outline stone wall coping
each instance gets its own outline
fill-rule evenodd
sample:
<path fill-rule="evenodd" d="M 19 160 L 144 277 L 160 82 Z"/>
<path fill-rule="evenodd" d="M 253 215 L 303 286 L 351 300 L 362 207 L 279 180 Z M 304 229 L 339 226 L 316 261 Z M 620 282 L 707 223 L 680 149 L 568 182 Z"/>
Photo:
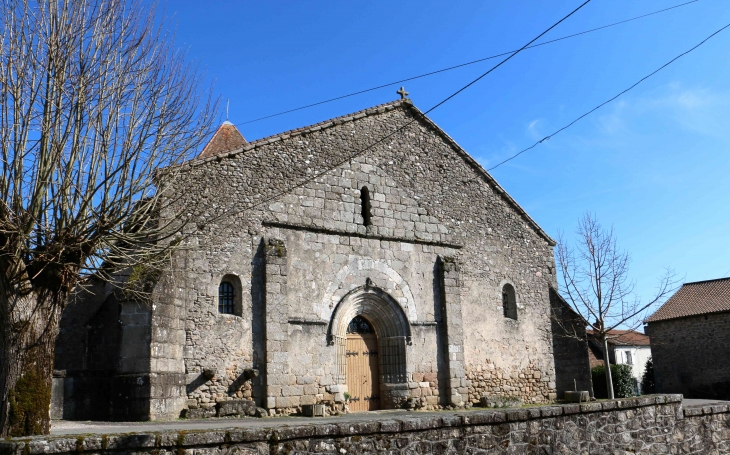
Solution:
<path fill-rule="evenodd" d="M 633 409 L 649 406 L 682 403 L 682 394 L 655 395 L 578 404 L 560 404 L 520 408 L 511 408 L 488 410 L 447 412 L 443 416 L 431 414 L 420 416 L 416 414 L 395 418 L 386 415 L 369 421 L 347 421 L 345 416 L 342 422 L 330 423 L 318 423 L 315 419 L 310 423 L 276 426 L 274 421 L 271 427 L 241 428 L 225 428 L 225 421 L 220 429 L 173 430 L 117 434 L 96 434 L 45 436 L 21 438 L 10 438 L 0 442 L 0 455 L 25 455 L 111 451 L 130 451 L 136 448 L 177 448 L 211 446 L 234 443 L 275 442 L 315 437 L 343 437 L 384 433 L 401 433 L 453 427 L 498 424 L 510 422 L 518 422 L 569 415 Z M 726 404 L 714 404 L 705 406 L 689 407 L 683 410 L 685 417 L 715 414 L 730 413 L 730 407 Z"/>

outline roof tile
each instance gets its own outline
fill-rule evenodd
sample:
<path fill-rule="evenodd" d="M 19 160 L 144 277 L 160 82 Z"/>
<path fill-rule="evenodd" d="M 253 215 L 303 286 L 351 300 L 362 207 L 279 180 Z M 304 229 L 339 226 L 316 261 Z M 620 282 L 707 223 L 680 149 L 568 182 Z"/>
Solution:
<path fill-rule="evenodd" d="M 645 322 L 655 322 L 665 320 L 711 313 L 730 311 L 730 277 L 712 280 L 686 283 Z"/>
<path fill-rule="evenodd" d="M 608 333 L 607 340 L 609 344 L 629 346 L 650 346 L 650 340 L 649 336 L 640 332 L 633 330 L 610 330 Z M 589 337 L 593 337 L 593 332 L 591 329 L 586 332 Z"/>
<path fill-rule="evenodd" d="M 248 143 L 235 126 L 231 123 L 227 121 L 220 126 L 206 145 L 198 158 L 206 158 L 218 155 L 222 153 L 238 149 Z"/>

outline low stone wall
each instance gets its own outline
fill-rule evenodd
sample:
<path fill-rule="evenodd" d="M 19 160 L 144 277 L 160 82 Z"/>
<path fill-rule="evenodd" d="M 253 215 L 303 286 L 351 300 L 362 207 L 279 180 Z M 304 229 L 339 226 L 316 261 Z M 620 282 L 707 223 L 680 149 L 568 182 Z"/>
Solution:
<path fill-rule="evenodd" d="M 370 421 L 348 421 L 345 416 L 340 423 L 318 423 L 284 426 L 272 420 L 270 428 L 236 428 L 200 431 L 169 431 L 165 432 L 115 435 L 87 435 L 76 437 L 43 437 L 0 441 L 0 454 L 15 455 L 90 453 L 126 453 L 164 455 L 238 454 L 242 455 L 295 454 L 589 454 L 659 453 L 716 455 L 730 453 L 730 412 L 726 404 L 682 409 L 680 395 L 659 395 L 576 405 L 565 405 L 486 411 L 467 411 L 456 413 L 433 413 L 397 418 L 381 415 Z"/>

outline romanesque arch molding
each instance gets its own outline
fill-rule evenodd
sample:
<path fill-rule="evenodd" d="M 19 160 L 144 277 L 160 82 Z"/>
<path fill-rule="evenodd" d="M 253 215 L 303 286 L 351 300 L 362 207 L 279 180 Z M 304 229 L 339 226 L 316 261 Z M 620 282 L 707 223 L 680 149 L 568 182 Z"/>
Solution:
<path fill-rule="evenodd" d="M 372 325 L 378 337 L 381 383 L 401 383 L 406 382 L 406 345 L 411 343 L 411 331 L 407 316 L 399 304 L 386 291 L 368 284 L 352 290 L 344 296 L 335 309 L 328 328 L 328 345 L 334 345 L 337 350 L 338 383 L 346 383 L 346 354 L 345 349 L 347 328 L 350 321 L 357 316 L 365 317 Z"/>
<path fill-rule="evenodd" d="M 389 295 L 389 298 L 399 305 L 409 321 L 414 322 L 418 320 L 414 297 L 407 281 L 395 270 L 386 263 L 372 258 L 352 255 L 346 264 L 338 271 L 325 292 L 323 301 L 315 305 L 315 313 L 319 314 L 324 319 L 329 319 L 332 311 L 332 305 L 343 300 L 346 296 L 351 294 L 352 290 L 348 291 L 347 287 L 348 278 L 354 276 L 363 281 L 365 277 L 371 277 L 377 284 L 386 283 L 390 286 L 403 295 L 396 299 Z"/>

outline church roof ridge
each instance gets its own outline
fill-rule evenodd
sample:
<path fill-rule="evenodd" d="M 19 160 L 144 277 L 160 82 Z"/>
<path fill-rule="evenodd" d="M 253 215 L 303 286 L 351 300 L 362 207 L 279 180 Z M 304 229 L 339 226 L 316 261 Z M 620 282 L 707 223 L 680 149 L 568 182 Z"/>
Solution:
<path fill-rule="evenodd" d="M 310 132 L 314 132 L 347 122 L 356 120 L 371 115 L 383 113 L 394 109 L 402 104 L 413 106 L 411 99 L 400 99 L 374 106 L 358 111 L 326 120 L 313 124 L 289 130 L 248 142 L 241 147 L 220 154 L 203 156 L 202 154 L 182 164 L 183 165 L 194 166 L 211 161 L 229 157 L 251 150 L 260 146 L 269 144 L 280 140 Z"/>
<path fill-rule="evenodd" d="M 401 99 L 374 106 L 358 111 L 329 119 L 313 124 L 279 133 L 249 142 L 252 146 L 261 143 L 270 143 L 272 139 L 278 138 L 282 136 L 288 137 L 308 132 L 317 131 L 334 126 L 338 124 L 354 120 L 374 114 L 379 114 L 393 109 L 402 104 L 412 105 L 411 99 Z"/>

